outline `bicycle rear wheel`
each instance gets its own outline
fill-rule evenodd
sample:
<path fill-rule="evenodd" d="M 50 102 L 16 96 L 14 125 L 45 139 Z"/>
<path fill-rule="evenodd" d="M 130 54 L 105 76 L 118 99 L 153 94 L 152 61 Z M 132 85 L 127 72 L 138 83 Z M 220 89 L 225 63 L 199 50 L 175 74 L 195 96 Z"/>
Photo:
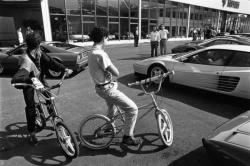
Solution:
<path fill-rule="evenodd" d="M 78 131 L 81 142 L 85 144 L 88 148 L 93 149 L 103 149 L 107 147 L 111 144 L 113 139 L 115 136 L 115 129 L 113 124 L 111 123 L 109 118 L 103 115 L 98 114 L 94 114 L 89 116 L 81 122 L 79 127 L 79 131 Z"/>
<path fill-rule="evenodd" d="M 170 116 L 166 110 L 162 109 L 160 110 L 159 110 L 156 116 L 157 120 L 158 131 L 162 141 L 163 142 L 165 146 L 171 146 L 173 142 L 173 127 L 172 122 Z"/>
<path fill-rule="evenodd" d="M 64 154 L 67 158 L 72 159 L 77 157 L 79 153 L 79 149 L 76 138 L 68 127 L 63 122 L 59 121 L 60 122 L 57 122 L 55 126 L 56 130 L 57 139 L 59 143 L 61 148 L 62 148 Z"/>

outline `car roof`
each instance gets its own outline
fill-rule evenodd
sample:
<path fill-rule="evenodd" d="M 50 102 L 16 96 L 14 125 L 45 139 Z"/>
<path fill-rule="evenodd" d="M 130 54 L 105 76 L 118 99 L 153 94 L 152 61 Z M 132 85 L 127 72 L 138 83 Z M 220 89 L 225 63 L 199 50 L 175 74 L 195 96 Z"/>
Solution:
<path fill-rule="evenodd" d="M 224 44 L 220 45 L 216 45 L 208 47 L 206 48 L 209 49 L 223 49 L 230 50 L 241 51 L 250 52 L 250 46 L 246 45 L 229 44 Z"/>

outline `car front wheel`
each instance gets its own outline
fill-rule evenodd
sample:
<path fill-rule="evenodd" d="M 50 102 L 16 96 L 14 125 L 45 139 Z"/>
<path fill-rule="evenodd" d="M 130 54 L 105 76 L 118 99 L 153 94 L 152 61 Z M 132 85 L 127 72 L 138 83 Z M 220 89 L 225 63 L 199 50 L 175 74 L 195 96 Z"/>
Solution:
<path fill-rule="evenodd" d="M 164 67 L 160 65 L 153 65 L 155 66 L 151 66 L 148 72 L 148 77 L 153 77 L 167 72 L 167 69 Z M 155 81 L 153 82 L 157 84 L 160 82 L 157 80 Z"/>

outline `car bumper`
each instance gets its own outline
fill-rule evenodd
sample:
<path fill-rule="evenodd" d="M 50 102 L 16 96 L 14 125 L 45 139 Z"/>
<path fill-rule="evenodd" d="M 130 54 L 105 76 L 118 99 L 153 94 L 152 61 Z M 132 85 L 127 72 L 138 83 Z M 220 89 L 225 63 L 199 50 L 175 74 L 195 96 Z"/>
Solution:
<path fill-rule="evenodd" d="M 87 60 L 88 62 L 87 58 L 86 60 L 84 60 L 76 64 L 76 70 L 77 72 L 81 71 L 87 67 L 88 65 Z"/>

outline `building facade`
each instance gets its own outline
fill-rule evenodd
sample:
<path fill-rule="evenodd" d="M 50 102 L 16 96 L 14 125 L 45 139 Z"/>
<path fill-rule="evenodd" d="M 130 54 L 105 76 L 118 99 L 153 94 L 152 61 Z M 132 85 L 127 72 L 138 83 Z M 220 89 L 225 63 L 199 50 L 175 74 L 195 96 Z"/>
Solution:
<path fill-rule="evenodd" d="M 140 33 L 140 38 L 144 39 L 148 38 L 153 26 L 158 26 L 163 23 L 170 33 L 170 37 L 188 37 L 194 28 L 199 28 L 203 29 L 208 26 L 220 31 L 225 31 L 236 30 L 239 32 L 250 32 L 250 12 L 249 8 L 250 4 L 250 0 L 208 0 L 204 1 L 196 0 L 31 0 L 19 1 L 9 0 L 0 0 L 0 42 L 8 40 L 16 37 L 16 29 L 23 26 L 23 33 L 25 33 L 25 25 L 30 23 L 39 24 L 43 32 L 44 40 L 49 41 L 70 41 L 83 42 L 89 40 L 89 34 L 94 26 L 103 26 L 108 28 L 110 34 L 109 37 L 110 40 L 128 40 L 133 39 L 133 32 L 138 25 Z"/>

